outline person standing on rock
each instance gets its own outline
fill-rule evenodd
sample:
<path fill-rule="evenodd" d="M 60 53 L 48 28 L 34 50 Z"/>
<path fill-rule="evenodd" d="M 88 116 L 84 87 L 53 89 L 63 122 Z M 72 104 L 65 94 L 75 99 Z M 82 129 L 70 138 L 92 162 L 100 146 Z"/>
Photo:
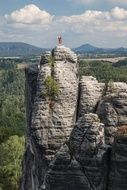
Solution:
<path fill-rule="evenodd" d="M 58 36 L 58 45 L 62 45 L 62 37 L 60 36 Z"/>

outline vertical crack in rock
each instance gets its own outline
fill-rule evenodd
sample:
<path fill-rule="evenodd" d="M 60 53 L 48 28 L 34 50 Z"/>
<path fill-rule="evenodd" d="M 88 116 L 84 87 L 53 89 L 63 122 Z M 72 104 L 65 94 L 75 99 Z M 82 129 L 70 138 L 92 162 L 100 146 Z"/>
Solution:
<path fill-rule="evenodd" d="M 27 139 L 28 144 L 26 148 L 30 151 L 32 150 L 33 158 L 33 162 L 31 159 L 31 167 L 29 167 L 29 163 L 24 162 L 25 172 L 30 171 L 31 175 L 27 182 L 27 178 L 22 177 L 22 184 L 26 184 L 19 189 L 26 190 L 33 190 L 38 189 L 43 183 L 45 174 L 46 174 L 50 161 L 52 160 L 55 154 L 59 149 L 64 142 L 69 139 L 70 134 L 73 128 L 75 121 L 75 116 L 77 104 L 78 88 L 78 79 L 77 57 L 70 49 L 63 46 L 57 46 L 53 51 L 54 67 L 53 72 L 48 60 L 52 53 L 47 53 L 43 55 L 41 60 L 40 65 L 36 79 L 37 83 L 36 84 L 36 88 L 34 92 L 35 96 L 34 101 L 28 100 L 28 107 L 27 112 L 29 112 L 29 107 L 31 106 L 32 113 L 30 114 L 27 113 L 27 117 L 29 121 L 28 131 L 29 135 L 29 140 Z M 47 95 L 45 82 L 46 78 L 52 76 L 59 86 L 59 92 L 57 96 L 54 101 L 54 104 L 52 110 L 50 110 L 50 101 Z M 27 88 L 31 90 L 32 80 L 34 79 L 29 78 L 29 74 L 26 79 L 31 81 L 31 83 L 27 83 Z M 28 92 L 26 99 L 30 99 L 29 98 L 33 92 L 33 89 Z M 27 69 L 31 71 L 31 68 Z M 28 148 L 31 147 L 31 150 Z M 22 176 L 28 175 L 27 174 Z"/>
<path fill-rule="evenodd" d="M 81 165 L 83 169 L 84 173 L 88 180 L 91 187 L 91 189 L 100 189 L 99 187 L 101 184 L 101 187 L 104 186 L 105 180 L 102 182 L 106 175 L 107 169 L 108 168 L 105 168 L 105 172 L 101 171 L 101 168 L 104 168 L 106 164 L 106 159 L 105 161 L 104 157 L 106 150 L 104 147 L 104 125 L 98 121 L 100 120 L 96 114 L 89 113 L 91 114 L 84 114 L 84 116 L 80 117 L 75 128 L 74 129 L 71 135 L 70 142 L 70 146 L 74 154 L 76 159 Z M 98 178 L 94 176 L 98 174 Z M 103 164 L 103 160 L 104 158 L 104 162 Z"/>
<path fill-rule="evenodd" d="M 27 129 L 26 150 L 23 162 L 23 173 L 20 186 L 20 190 L 105 190 L 127 190 L 127 184 L 126 179 L 127 177 L 127 134 L 117 134 L 120 129 L 127 127 L 127 83 L 114 83 L 111 85 L 107 84 L 105 89 L 105 83 L 99 83 L 93 76 L 83 76 L 79 82 L 77 57 L 70 49 L 61 45 L 53 49 L 52 53 L 48 52 L 42 56 L 40 66 L 29 67 L 26 71 L 26 91 Z M 52 99 L 47 92 L 46 81 L 47 77 L 52 78 L 59 86 L 58 94 Z M 53 65 L 49 65 L 49 57 L 52 55 L 53 61 Z"/>
<path fill-rule="evenodd" d="M 77 103 L 76 114 L 76 118 L 75 116 L 76 120 L 75 118 L 75 123 L 77 123 L 79 112 L 80 108 L 80 104 L 81 94 L 81 88 L 80 81 L 78 85 L 78 90 Z"/>

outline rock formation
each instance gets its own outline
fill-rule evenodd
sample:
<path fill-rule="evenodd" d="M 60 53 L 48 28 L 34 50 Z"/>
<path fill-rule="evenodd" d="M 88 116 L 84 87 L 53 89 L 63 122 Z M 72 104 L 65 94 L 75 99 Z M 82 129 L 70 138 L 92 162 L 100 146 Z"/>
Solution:
<path fill-rule="evenodd" d="M 127 177 L 127 135 L 117 132 L 118 130 L 127 125 L 127 83 L 110 83 L 106 85 L 97 81 L 96 79 L 90 76 L 83 76 L 79 82 L 77 57 L 70 49 L 61 45 L 54 48 L 51 53 L 47 52 L 42 58 L 39 66 L 30 67 L 26 69 L 26 86 L 27 118 L 27 129 L 26 150 L 23 163 L 23 173 L 20 186 L 20 190 L 105 190 L 127 190 L 127 185 L 126 179 Z M 52 77 L 55 84 L 58 84 L 59 88 L 58 93 L 52 98 L 47 91 L 46 81 L 48 77 Z"/>

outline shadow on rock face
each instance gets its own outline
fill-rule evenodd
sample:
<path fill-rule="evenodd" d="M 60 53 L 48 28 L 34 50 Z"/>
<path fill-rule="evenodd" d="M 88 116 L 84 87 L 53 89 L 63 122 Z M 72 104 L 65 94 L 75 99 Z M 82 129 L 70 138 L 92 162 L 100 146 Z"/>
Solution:
<path fill-rule="evenodd" d="M 99 120 L 98 116 L 95 114 L 84 114 L 84 117 L 80 118 L 73 130 L 71 134 L 70 139 L 57 153 L 54 159 L 50 164 L 49 169 L 46 176 L 46 189 L 54 190 L 58 189 L 59 190 L 67 190 L 71 189 L 78 190 L 90 190 L 99 189 L 97 190 L 105 189 L 107 182 L 107 176 L 108 170 L 107 166 L 108 158 L 108 153 L 107 149 L 104 145 L 104 126 Z"/>
<path fill-rule="evenodd" d="M 119 93 L 119 96 L 118 94 L 114 94 L 109 96 L 104 97 L 100 102 L 97 110 L 97 114 L 98 114 L 101 120 L 105 125 L 105 136 L 106 144 L 112 145 L 110 144 L 112 144 L 114 140 L 114 136 L 118 128 L 119 127 L 123 125 L 127 124 L 127 93 Z"/>

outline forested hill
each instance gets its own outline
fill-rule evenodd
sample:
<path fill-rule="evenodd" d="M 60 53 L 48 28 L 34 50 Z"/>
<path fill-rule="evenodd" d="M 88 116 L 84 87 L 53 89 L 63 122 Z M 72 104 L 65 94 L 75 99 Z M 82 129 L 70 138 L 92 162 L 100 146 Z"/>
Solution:
<path fill-rule="evenodd" d="M 31 56 L 40 56 L 43 52 L 51 50 L 48 48 L 40 48 L 26 43 L 20 42 L 0 42 L 0 57 L 15 57 L 20 56 L 18 57 L 24 56 L 22 57 L 27 56 L 27 57 Z M 73 51 L 80 54 L 86 54 L 91 53 L 93 56 L 93 54 L 97 54 L 101 55 L 102 54 L 106 54 L 110 55 L 110 54 L 118 56 L 116 55 L 118 55 L 122 56 L 127 54 L 127 48 L 122 48 L 124 47 L 118 48 L 100 48 L 93 46 L 90 44 L 85 44 L 73 49 Z"/>
<path fill-rule="evenodd" d="M 122 47 L 118 48 L 102 48 L 96 47 L 90 44 L 84 44 L 78 47 L 73 49 L 76 53 L 84 54 L 88 53 L 95 54 L 106 54 L 111 55 L 109 54 L 116 55 L 126 55 L 127 53 L 127 48 Z"/>
<path fill-rule="evenodd" d="M 31 55 L 39 55 L 43 52 L 47 50 L 46 48 L 41 48 L 31 45 L 21 42 L 0 42 L 0 56 L 7 56 L 5 57 L 10 56 L 10 57 L 13 56 L 23 56 L 28 55 L 26 56 Z"/>

